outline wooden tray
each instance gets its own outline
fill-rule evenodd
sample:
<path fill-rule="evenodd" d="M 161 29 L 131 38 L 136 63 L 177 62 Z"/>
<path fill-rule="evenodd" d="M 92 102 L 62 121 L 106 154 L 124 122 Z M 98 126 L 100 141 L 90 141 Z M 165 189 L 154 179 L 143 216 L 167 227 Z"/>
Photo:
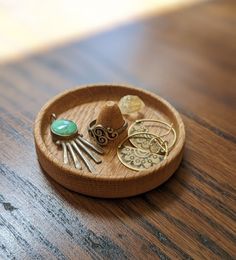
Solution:
<path fill-rule="evenodd" d="M 158 96 L 146 91 L 128 86 L 112 85 L 93 85 L 89 86 L 83 86 L 79 88 L 67 91 L 57 96 L 44 105 L 37 117 L 35 122 L 34 133 L 36 150 L 40 164 L 47 174 L 51 176 L 57 182 L 69 189 L 83 194 L 97 197 L 110 198 L 133 196 L 153 189 L 167 180 L 177 169 L 182 159 L 185 136 L 185 129 L 181 118 L 178 112 L 167 102 Z M 121 164 L 116 154 L 116 149 L 118 144 L 125 136 L 127 132 L 122 134 L 115 142 L 106 147 L 106 154 L 102 157 L 103 161 L 100 165 L 95 165 L 97 171 L 96 174 L 89 173 L 84 166 L 84 170 L 78 170 L 73 167 L 62 163 L 62 152 L 52 141 L 50 133 L 50 118 L 52 113 L 56 113 L 59 118 L 64 118 L 76 121 L 79 127 L 79 131 L 88 139 L 87 127 L 89 122 L 97 117 L 100 106 L 109 100 L 119 101 L 121 97 L 128 94 L 137 95 L 143 100 L 146 106 L 143 111 L 144 118 L 160 119 L 174 124 L 177 135 L 177 140 L 175 145 L 168 157 L 157 166 L 145 171 L 137 172 L 129 169 Z M 129 117 L 127 119 L 130 125 L 136 118 Z"/>

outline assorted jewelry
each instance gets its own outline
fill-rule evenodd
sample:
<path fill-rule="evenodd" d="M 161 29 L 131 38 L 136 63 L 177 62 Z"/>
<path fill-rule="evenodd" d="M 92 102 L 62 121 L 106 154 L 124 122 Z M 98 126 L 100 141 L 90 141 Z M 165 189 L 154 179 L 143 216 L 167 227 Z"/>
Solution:
<path fill-rule="evenodd" d="M 151 167 L 157 164 L 166 159 L 170 151 L 173 147 L 176 141 L 176 133 L 172 125 L 160 120 L 142 119 L 134 122 L 130 127 L 128 131 L 128 137 L 124 139 L 118 147 L 117 152 L 118 157 L 122 164 L 131 169 L 137 171 L 146 170 Z M 150 133 L 148 127 L 144 124 L 148 122 L 149 123 L 154 123 L 158 129 L 160 133 Z M 128 140 L 133 146 L 127 144 Z M 165 128 L 165 132 L 163 134 L 163 128 Z M 150 126 L 153 127 L 153 124 Z"/>
<path fill-rule="evenodd" d="M 89 158 L 93 160 L 97 165 L 103 161 L 94 153 L 104 154 L 103 148 L 96 146 L 90 142 L 88 140 L 84 139 L 82 135 L 78 133 L 78 128 L 77 124 L 73 121 L 65 119 L 57 119 L 55 114 L 52 114 L 51 119 L 51 123 L 50 127 L 52 138 L 55 143 L 62 148 L 63 152 L 63 164 L 69 164 L 69 154 L 74 164 L 75 168 L 82 169 L 82 166 L 79 159 L 81 160 L 90 172 L 95 172 L 95 169 Z"/>
<path fill-rule="evenodd" d="M 144 102 L 137 96 L 128 95 L 121 98 L 118 106 L 115 102 L 109 101 L 101 110 L 98 119 L 92 121 L 88 126 L 88 133 L 98 145 L 95 145 L 86 139 L 79 133 L 77 124 L 73 121 L 65 119 L 57 119 L 55 114 L 52 114 L 52 118 L 50 127 L 52 138 L 56 145 L 62 148 L 63 152 L 63 163 L 68 164 L 72 160 L 76 169 L 82 169 L 81 160 L 90 172 L 95 172 L 94 166 L 89 159 L 92 159 L 97 165 L 103 161 L 95 154 L 104 154 L 104 150 L 99 146 L 106 146 L 109 142 L 114 140 L 127 128 L 128 124 L 121 115 L 134 113 L 138 112 L 145 107 Z M 146 170 L 158 164 L 167 158 L 169 153 L 176 143 L 176 132 L 172 125 L 161 120 L 147 119 L 141 119 L 134 122 L 128 130 L 128 135 L 119 145 L 117 149 L 117 155 L 121 163 L 131 170 L 140 171 Z M 119 128 L 111 127 L 103 127 L 107 125 L 119 126 Z"/>

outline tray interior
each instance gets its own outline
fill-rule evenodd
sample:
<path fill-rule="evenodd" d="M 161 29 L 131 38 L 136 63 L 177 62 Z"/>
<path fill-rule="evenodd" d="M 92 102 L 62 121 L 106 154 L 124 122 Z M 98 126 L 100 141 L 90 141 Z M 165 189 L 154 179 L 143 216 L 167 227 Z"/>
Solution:
<path fill-rule="evenodd" d="M 129 126 L 137 119 L 143 118 L 156 119 L 160 119 L 169 123 L 173 123 L 177 134 L 177 143 L 179 136 L 179 130 L 176 119 L 172 110 L 171 111 L 165 102 L 160 99 L 157 99 L 137 89 L 126 89 L 106 86 L 97 88 L 92 91 L 89 88 L 81 90 L 79 89 L 61 96 L 52 102 L 44 114 L 42 119 L 44 122 L 42 125 L 41 134 L 46 147 L 55 158 L 58 165 L 62 164 L 62 151 L 53 143 L 50 132 L 50 119 L 51 113 L 55 113 L 58 118 L 63 118 L 72 120 L 76 122 L 79 128 L 79 132 L 83 134 L 85 138 L 91 140 L 88 135 L 87 128 L 89 122 L 96 118 L 102 105 L 107 101 L 111 100 L 118 102 L 122 96 L 129 94 L 133 95 L 137 95 L 145 102 L 145 107 L 142 111 L 142 113 L 135 113 L 134 115 L 124 117 L 128 122 Z M 95 164 L 96 172 L 96 178 L 103 177 L 115 177 L 123 179 L 128 176 L 135 176 L 141 173 L 129 169 L 122 165 L 116 154 L 117 146 L 127 134 L 127 131 L 121 134 L 117 139 L 104 148 L 106 153 L 102 157 L 103 162 L 100 164 Z M 87 174 L 92 175 L 87 170 L 83 164 L 83 174 Z M 68 165 L 68 168 L 73 167 Z"/>

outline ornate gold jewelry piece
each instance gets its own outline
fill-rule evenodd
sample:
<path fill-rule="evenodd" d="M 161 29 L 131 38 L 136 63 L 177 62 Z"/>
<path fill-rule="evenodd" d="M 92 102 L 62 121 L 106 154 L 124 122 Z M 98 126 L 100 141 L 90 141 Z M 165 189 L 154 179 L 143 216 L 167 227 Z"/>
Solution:
<path fill-rule="evenodd" d="M 161 150 L 164 151 L 162 155 L 155 153 L 152 152 L 151 149 L 146 150 L 126 145 L 124 144 L 131 138 L 139 138 L 140 135 L 145 134 L 147 133 L 145 132 L 138 132 L 140 133 L 135 133 L 125 138 L 122 142 L 118 147 L 117 152 L 118 157 L 122 164 L 131 169 L 136 171 L 140 171 L 149 169 L 149 168 L 158 164 L 166 158 L 168 154 L 168 147 L 167 142 L 160 139 L 157 135 L 149 133 L 149 135 L 153 137 L 153 141 L 155 139 L 159 145 Z"/>
<path fill-rule="evenodd" d="M 94 152 L 101 154 L 105 152 L 99 147 L 97 147 L 85 139 L 78 133 L 78 129 L 77 124 L 73 121 L 65 119 L 57 119 L 55 114 L 52 114 L 51 118 L 51 122 L 50 129 L 53 140 L 57 145 L 62 147 L 63 153 L 63 164 L 69 164 L 69 154 L 74 164 L 77 169 L 83 169 L 79 160 L 80 158 L 84 164 L 90 172 L 94 172 L 95 170 L 93 165 L 90 161 L 86 156 L 90 157 L 97 164 L 103 162 Z"/>
<path fill-rule="evenodd" d="M 94 120 L 89 124 L 88 131 L 90 135 L 99 145 L 103 146 L 107 145 L 110 140 L 113 140 L 117 138 L 120 133 L 121 133 L 127 128 L 128 124 L 127 122 L 124 122 L 123 126 L 117 129 L 114 129 L 110 127 L 105 127 L 101 125 L 100 124 L 96 125 L 96 120 Z"/>
<path fill-rule="evenodd" d="M 148 150 L 151 146 L 151 150 L 156 153 L 161 154 L 165 151 L 160 146 L 160 142 L 163 143 L 165 138 L 165 141 L 169 142 L 168 143 L 168 150 L 170 151 L 173 147 L 175 145 L 176 139 L 176 132 L 172 124 L 169 124 L 161 120 L 147 119 L 143 119 L 139 120 L 136 120 L 130 127 L 128 131 L 128 135 L 130 136 L 135 133 L 139 133 L 139 135 L 135 138 L 130 138 L 130 142 L 136 147 L 141 149 Z M 160 132 L 156 134 L 156 139 L 149 131 L 150 127 L 144 124 L 147 123 L 153 123 L 156 125 L 151 125 L 151 127 L 158 127 Z M 165 132 L 162 132 L 164 128 Z"/>

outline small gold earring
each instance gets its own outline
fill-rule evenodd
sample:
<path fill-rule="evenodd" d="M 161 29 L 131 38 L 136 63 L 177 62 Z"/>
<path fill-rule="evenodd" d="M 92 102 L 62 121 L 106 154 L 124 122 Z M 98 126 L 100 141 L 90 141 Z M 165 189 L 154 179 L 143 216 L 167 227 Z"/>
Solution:
<path fill-rule="evenodd" d="M 133 170 L 138 171 L 146 170 L 158 164 L 166 158 L 168 154 L 168 145 L 167 141 L 162 141 L 159 136 L 149 133 L 149 135 L 153 137 L 153 141 L 155 139 L 163 153 L 162 155 L 155 153 L 151 152 L 150 148 L 147 150 L 125 145 L 126 142 L 132 138 L 137 138 L 141 135 L 146 134 L 146 132 L 139 132 L 126 137 L 118 147 L 117 149 L 117 153 L 118 157 L 122 164 L 126 166 L 128 168 Z"/>
<path fill-rule="evenodd" d="M 168 141 L 168 148 L 169 152 L 174 146 L 176 141 L 176 132 L 174 128 L 173 129 L 173 124 L 169 124 L 161 120 L 149 119 L 142 119 L 140 120 L 136 120 L 130 127 L 128 131 L 128 135 L 130 136 L 135 133 L 139 133 L 142 132 L 144 133 L 138 137 L 140 138 L 131 138 L 130 141 L 135 147 L 146 150 L 149 149 L 150 143 L 152 143 L 153 149 L 155 144 L 153 140 L 152 141 L 153 137 L 150 132 L 149 134 L 149 129 L 143 124 L 146 122 L 157 123 L 162 125 L 162 126 L 167 128 L 167 132 L 160 134 L 161 133 L 155 135 L 157 136 L 159 141 L 163 143 L 164 142 L 163 138 L 165 137 L 165 140 L 171 133 L 173 137 L 171 141 Z M 160 148 L 159 143 L 155 149 Z M 155 138 L 153 139 L 157 141 Z M 163 148 L 162 151 L 163 153 Z"/>

